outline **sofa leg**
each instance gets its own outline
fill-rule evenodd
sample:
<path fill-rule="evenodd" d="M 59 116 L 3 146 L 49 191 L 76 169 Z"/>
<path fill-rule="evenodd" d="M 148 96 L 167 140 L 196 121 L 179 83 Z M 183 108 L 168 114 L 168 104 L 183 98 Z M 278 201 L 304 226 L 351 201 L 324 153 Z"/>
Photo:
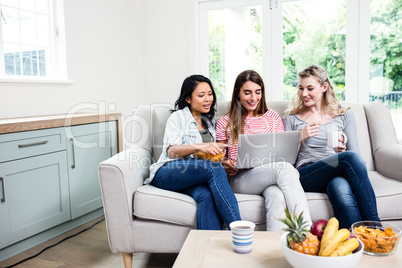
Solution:
<path fill-rule="evenodd" d="M 131 253 L 122 253 L 122 254 L 124 265 L 125 268 L 132 268 L 132 260 L 133 254 Z"/>

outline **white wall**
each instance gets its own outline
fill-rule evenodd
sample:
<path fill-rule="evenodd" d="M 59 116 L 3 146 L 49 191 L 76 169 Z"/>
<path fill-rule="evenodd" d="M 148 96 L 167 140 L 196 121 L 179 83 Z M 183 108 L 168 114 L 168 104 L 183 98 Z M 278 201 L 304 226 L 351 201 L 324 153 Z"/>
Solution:
<path fill-rule="evenodd" d="M 65 23 L 68 78 L 74 81 L 71 85 L 63 86 L 29 85 L 21 86 L 5 86 L 0 84 L 0 118 L 7 118 L 66 113 L 73 109 L 81 109 L 89 106 L 89 111 L 96 112 L 93 107 L 99 105 L 101 112 L 105 111 L 104 107 L 114 104 L 115 110 L 106 110 L 106 112 L 120 112 L 124 115 L 130 115 L 134 107 L 143 103 L 143 82 L 141 46 L 141 2 L 137 0 L 65 0 Z"/>
<path fill-rule="evenodd" d="M 0 118 L 8 118 L 66 113 L 73 110 L 89 107 L 89 111 L 95 112 L 92 107 L 97 104 L 102 111 L 111 112 L 121 112 L 126 118 L 130 116 L 135 106 L 142 104 L 161 103 L 173 103 L 178 96 L 181 84 L 185 77 L 193 73 L 194 67 L 194 0 L 188 0 L 64 0 L 66 43 L 68 78 L 74 81 L 71 85 L 64 86 L 28 85 L 10 86 L 0 85 Z M 110 104 L 115 104 L 116 110 L 107 110 Z M 128 128 L 125 132 L 130 135 Z"/>
<path fill-rule="evenodd" d="M 143 75 L 144 89 L 146 93 L 144 96 L 144 103 L 148 104 L 153 103 L 173 103 L 179 95 L 182 82 L 188 76 L 193 74 L 194 69 L 194 11 L 193 7 L 195 0 L 143 0 L 143 47 L 142 51 L 144 76 Z"/>

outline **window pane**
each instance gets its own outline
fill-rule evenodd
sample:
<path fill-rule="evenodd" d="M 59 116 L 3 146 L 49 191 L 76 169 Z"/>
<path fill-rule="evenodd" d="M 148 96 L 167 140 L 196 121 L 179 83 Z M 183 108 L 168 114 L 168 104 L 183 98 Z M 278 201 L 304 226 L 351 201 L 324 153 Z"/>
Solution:
<path fill-rule="evenodd" d="M 49 29 L 50 29 L 49 21 L 49 17 L 46 15 L 37 14 L 37 25 L 38 33 L 37 31 L 38 39 L 38 46 L 44 46 L 49 47 L 50 45 L 50 33 Z"/>
<path fill-rule="evenodd" d="M 5 20 L 1 19 L 2 23 L 3 38 L 3 42 L 14 43 L 18 43 L 20 42 L 19 27 L 19 19 L 18 10 L 13 8 L 3 7 L 2 8 L 2 9 Z"/>
<path fill-rule="evenodd" d="M 5 71 L 7 75 L 21 75 L 21 56 L 20 49 L 19 45 L 5 43 L 4 46 L 4 51 L 5 67 Z"/>
<path fill-rule="evenodd" d="M 36 0 L 36 12 L 44 14 L 49 14 L 49 5 L 48 0 Z"/>
<path fill-rule="evenodd" d="M 35 45 L 37 44 L 36 25 L 35 13 L 32 12 L 20 11 L 20 15 L 21 35 L 21 43 L 25 45 Z"/>
<path fill-rule="evenodd" d="M 23 48 L 22 46 L 22 67 L 23 75 L 26 76 L 37 76 L 38 74 L 38 54 L 35 47 L 28 46 L 24 46 Z"/>
<path fill-rule="evenodd" d="M 328 1 L 316 0 L 310 1 L 301 1 L 287 2 L 283 3 L 283 54 L 284 76 L 284 99 L 289 100 L 295 93 L 295 87 L 298 83 L 298 78 L 297 73 L 310 65 L 315 64 L 322 66 L 328 73 L 334 87 L 338 99 L 344 100 L 345 70 L 346 4 L 346 0 L 332 0 Z"/>
<path fill-rule="evenodd" d="M 19 0 L 19 8 L 25 10 L 31 11 L 35 11 L 35 0 Z"/>
<path fill-rule="evenodd" d="M 262 75 L 262 10 L 261 6 L 244 6 L 242 7 L 233 7 L 216 10 L 211 10 L 208 12 L 209 24 L 209 75 L 213 83 L 216 90 L 218 100 L 230 100 L 233 86 L 236 76 L 242 71 L 248 69 L 254 69 Z"/>
<path fill-rule="evenodd" d="M 49 54 L 48 49 L 43 48 L 38 50 L 38 57 L 39 63 L 38 61 L 39 69 L 39 75 L 42 76 L 46 76 L 46 54 Z"/>
<path fill-rule="evenodd" d="M 389 0 L 371 0 L 371 23 L 370 27 L 371 37 L 370 44 L 371 48 L 370 61 L 370 101 L 379 101 L 387 104 L 390 109 L 397 134 L 399 139 L 402 139 L 402 45 L 402 16 L 401 1 Z"/>
<path fill-rule="evenodd" d="M 1 5 L 10 6 L 10 7 L 14 7 L 18 8 L 18 0 L 2 0 L 1 3 Z"/>
<path fill-rule="evenodd" d="M 50 0 L 0 0 L 0 6 L 4 14 L 5 20 L 1 19 L 1 33 L 3 42 L 0 46 L 0 54 L 4 56 L 4 67 L 0 68 L 0 78 L 10 75 L 15 76 L 40 76 L 50 78 L 56 78 L 52 76 L 58 75 L 64 77 L 63 73 L 59 74 L 57 68 L 58 56 L 62 62 L 64 59 L 63 55 L 54 55 L 54 51 L 58 51 L 59 41 L 53 39 L 52 29 L 55 16 L 52 11 Z"/>

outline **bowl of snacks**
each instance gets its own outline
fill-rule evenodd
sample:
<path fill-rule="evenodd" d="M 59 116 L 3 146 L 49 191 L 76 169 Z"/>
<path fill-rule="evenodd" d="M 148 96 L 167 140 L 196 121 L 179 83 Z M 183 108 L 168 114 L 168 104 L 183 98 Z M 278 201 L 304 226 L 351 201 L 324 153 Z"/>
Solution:
<path fill-rule="evenodd" d="M 394 254 L 398 246 L 401 235 L 401 230 L 397 227 L 387 223 L 382 222 L 368 221 L 360 221 L 353 224 L 351 228 L 355 236 L 363 242 L 364 246 L 364 253 L 371 255 L 380 256 L 386 256 Z"/>
<path fill-rule="evenodd" d="M 219 154 L 214 155 L 202 152 L 203 151 L 199 151 L 195 153 L 192 155 L 196 158 L 208 160 L 219 163 L 222 161 L 224 153 L 222 152 Z"/>
<path fill-rule="evenodd" d="M 336 268 L 340 267 L 345 268 L 351 268 L 356 266 L 360 262 L 364 247 L 363 243 L 355 237 L 347 228 L 339 229 L 339 221 L 334 217 L 328 220 L 320 220 L 313 224 L 309 231 L 305 221 L 304 223 L 302 212 L 299 216 L 295 214 L 291 214 L 285 209 L 286 219 L 278 219 L 289 227 L 282 229 L 285 231 L 280 238 L 281 247 L 287 261 L 292 267 L 301 268 L 307 267 L 312 268 Z M 310 231 L 313 230 L 323 229 L 323 233 L 321 238 Z"/>

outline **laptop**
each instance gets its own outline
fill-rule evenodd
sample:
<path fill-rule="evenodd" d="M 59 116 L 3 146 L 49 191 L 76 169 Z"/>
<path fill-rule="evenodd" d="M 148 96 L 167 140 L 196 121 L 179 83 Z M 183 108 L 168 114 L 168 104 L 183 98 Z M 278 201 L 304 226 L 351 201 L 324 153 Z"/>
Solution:
<path fill-rule="evenodd" d="M 236 168 L 241 169 L 257 167 L 263 164 L 278 162 L 288 162 L 291 164 L 295 164 L 297 156 L 299 141 L 300 131 L 286 131 L 284 132 L 252 134 L 240 134 L 238 138 L 238 147 Z"/>

